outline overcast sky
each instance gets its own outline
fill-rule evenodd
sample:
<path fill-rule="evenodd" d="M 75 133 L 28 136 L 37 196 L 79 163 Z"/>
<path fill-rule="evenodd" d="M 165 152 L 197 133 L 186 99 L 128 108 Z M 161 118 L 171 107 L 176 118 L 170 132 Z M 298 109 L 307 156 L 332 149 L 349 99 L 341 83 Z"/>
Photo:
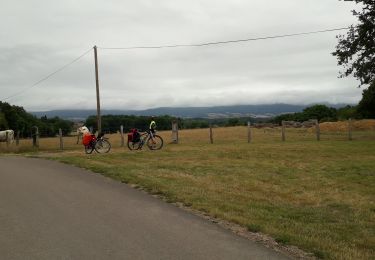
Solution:
<path fill-rule="evenodd" d="M 0 100 L 23 107 L 28 111 L 60 109 L 96 109 L 94 62 L 93 50 L 74 63 L 33 87 L 35 83 L 69 63 L 97 44 L 98 49 L 101 109 L 141 109 L 165 106 L 201 106 L 280 103 L 307 104 L 319 102 L 342 103 L 357 103 L 361 97 L 362 89 L 357 88 L 358 82 L 352 78 L 340 79 L 336 58 L 331 55 L 337 43 L 336 35 L 346 31 L 316 34 L 303 36 L 198 47 L 189 47 L 158 49 L 115 50 L 102 48 L 183 44 L 192 44 L 298 33 L 345 27 L 357 23 L 350 11 L 357 6 L 352 2 L 333 0 L 195 0 L 140 0 L 136 1 L 120 0 L 95 1 L 91 0 L 68 0 L 64 1 L 46 0 L 0 0 Z"/>

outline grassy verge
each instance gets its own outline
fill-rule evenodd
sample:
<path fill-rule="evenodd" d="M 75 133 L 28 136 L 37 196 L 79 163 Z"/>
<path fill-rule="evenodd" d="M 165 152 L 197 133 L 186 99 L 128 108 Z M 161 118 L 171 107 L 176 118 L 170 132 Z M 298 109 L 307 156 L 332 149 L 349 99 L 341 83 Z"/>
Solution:
<path fill-rule="evenodd" d="M 54 159 L 98 172 L 123 182 L 138 185 L 152 193 L 164 195 L 169 201 L 180 202 L 192 208 L 216 217 L 240 224 L 251 231 L 269 234 L 280 243 L 295 245 L 307 251 L 312 252 L 319 258 L 340 259 L 371 259 L 375 254 L 375 142 L 357 140 L 353 142 L 327 139 L 317 142 L 312 134 L 289 131 L 286 142 L 281 142 L 278 131 L 269 133 L 265 137 L 263 130 L 255 130 L 252 144 L 246 143 L 246 127 L 214 129 L 214 145 L 208 144 L 208 130 L 180 131 L 181 144 L 175 145 L 168 145 L 160 151 L 128 151 L 124 148 L 115 147 L 110 154 L 100 154 L 84 155 L 83 150 L 60 153 Z M 164 133 L 165 140 L 169 140 L 169 133 Z"/>

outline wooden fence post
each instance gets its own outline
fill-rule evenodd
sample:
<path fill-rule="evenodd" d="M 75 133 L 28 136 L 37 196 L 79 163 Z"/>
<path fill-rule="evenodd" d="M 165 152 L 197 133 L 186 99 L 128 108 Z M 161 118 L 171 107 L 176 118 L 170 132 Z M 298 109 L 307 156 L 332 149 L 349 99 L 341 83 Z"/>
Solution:
<path fill-rule="evenodd" d="M 77 130 L 77 140 L 76 144 L 78 144 L 81 137 L 81 140 L 83 138 L 83 134 L 79 131 L 79 133 Z"/>
<path fill-rule="evenodd" d="M 120 127 L 121 142 L 121 147 L 124 147 L 124 143 L 125 143 L 124 139 L 123 126 L 122 124 Z"/>
<path fill-rule="evenodd" d="M 8 149 L 9 145 L 9 137 L 8 139 L 9 135 L 8 131 L 6 131 L 6 145 Z"/>
<path fill-rule="evenodd" d="M 178 144 L 178 125 L 177 121 L 172 121 L 172 143 L 177 144 Z"/>
<path fill-rule="evenodd" d="M 317 141 L 320 141 L 320 130 L 319 121 L 317 120 L 315 120 L 316 131 L 316 135 Z"/>
<path fill-rule="evenodd" d="M 32 135 L 33 139 L 33 146 L 39 148 L 39 131 L 37 126 L 33 126 L 33 129 L 35 129 L 35 131 Z"/>
<path fill-rule="evenodd" d="M 63 141 L 62 130 L 63 129 L 59 128 L 59 132 L 60 144 L 60 150 L 63 150 L 64 149 L 63 145 Z"/>
<path fill-rule="evenodd" d="M 352 141 L 352 120 L 353 119 L 349 118 L 348 123 L 348 135 L 349 141 Z"/>
<path fill-rule="evenodd" d="M 209 131 L 210 143 L 213 144 L 213 135 L 212 128 L 212 124 L 210 124 L 209 127 Z"/>
<path fill-rule="evenodd" d="M 285 123 L 286 122 L 282 121 L 282 141 L 285 141 Z"/>
<path fill-rule="evenodd" d="M 251 135 L 251 124 L 249 120 L 247 124 L 248 126 L 248 143 L 251 143 L 252 136 Z"/>

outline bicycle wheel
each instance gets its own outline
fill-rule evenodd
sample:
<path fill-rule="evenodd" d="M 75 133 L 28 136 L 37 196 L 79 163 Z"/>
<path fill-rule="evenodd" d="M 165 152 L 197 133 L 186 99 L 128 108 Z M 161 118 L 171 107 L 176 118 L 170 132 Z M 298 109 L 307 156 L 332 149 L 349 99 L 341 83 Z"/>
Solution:
<path fill-rule="evenodd" d="M 95 146 L 95 150 L 99 153 L 107 153 L 109 152 L 111 148 L 111 144 L 107 140 L 103 139 L 99 139 L 96 143 Z"/>
<path fill-rule="evenodd" d="M 128 140 L 127 145 L 130 151 L 131 150 L 136 150 L 140 149 L 141 145 L 141 141 L 135 142 L 129 141 Z"/>
<path fill-rule="evenodd" d="M 93 145 L 88 145 L 86 146 L 85 144 L 85 153 L 87 154 L 91 154 L 92 153 L 94 149 Z"/>
<path fill-rule="evenodd" d="M 163 139 L 158 135 L 154 135 L 153 139 L 149 138 L 147 141 L 147 145 L 150 150 L 158 150 L 162 148 L 163 146 Z"/>

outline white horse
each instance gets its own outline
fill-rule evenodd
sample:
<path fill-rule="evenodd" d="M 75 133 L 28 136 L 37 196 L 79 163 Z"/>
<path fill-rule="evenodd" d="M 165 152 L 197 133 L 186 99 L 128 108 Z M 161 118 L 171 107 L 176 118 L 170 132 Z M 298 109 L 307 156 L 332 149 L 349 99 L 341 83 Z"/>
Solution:
<path fill-rule="evenodd" d="M 89 129 L 85 126 L 81 126 L 83 127 L 79 127 L 77 130 L 77 144 L 78 144 L 80 139 L 82 139 L 84 135 L 89 134 L 90 134 L 90 133 Z"/>
<path fill-rule="evenodd" d="M 4 131 L 0 131 L 0 142 L 2 142 L 13 143 L 14 141 L 14 131 L 12 130 L 6 130 Z"/>

